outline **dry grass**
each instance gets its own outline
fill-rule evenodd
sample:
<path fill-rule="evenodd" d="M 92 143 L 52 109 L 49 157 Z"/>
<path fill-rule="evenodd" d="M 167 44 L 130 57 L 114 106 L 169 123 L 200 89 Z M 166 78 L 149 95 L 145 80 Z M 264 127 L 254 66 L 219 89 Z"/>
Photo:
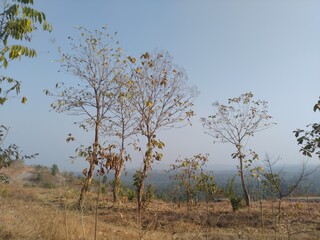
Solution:
<path fill-rule="evenodd" d="M 320 203 L 307 203 L 283 202 L 281 211 L 280 222 L 275 202 L 267 201 L 263 202 L 263 219 L 262 223 L 259 203 L 254 203 L 251 209 L 245 208 L 233 213 L 229 202 L 210 203 L 208 210 L 204 202 L 193 206 L 189 217 L 184 206 L 158 201 L 154 201 L 148 205 L 143 214 L 142 226 L 137 225 L 135 202 L 126 202 L 114 207 L 107 196 L 103 194 L 99 207 L 98 239 L 207 239 L 219 239 L 223 240 L 234 239 L 320 239 Z M 13 184 L 6 185 L 2 184 L 0 188 L 0 239 L 31 239 L 69 240 L 74 239 L 93 239 L 94 233 L 94 206 L 95 194 L 91 193 L 88 198 L 84 212 L 74 209 L 79 193 L 77 187 L 67 186 L 54 189 L 45 189 L 36 187 L 28 188 Z"/>

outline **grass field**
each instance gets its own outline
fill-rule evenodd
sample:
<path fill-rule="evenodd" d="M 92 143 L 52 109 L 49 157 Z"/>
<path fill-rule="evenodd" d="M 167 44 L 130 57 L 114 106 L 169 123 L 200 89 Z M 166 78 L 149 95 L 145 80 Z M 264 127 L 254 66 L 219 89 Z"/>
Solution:
<path fill-rule="evenodd" d="M 286 200 L 282 202 L 279 215 L 278 201 L 271 201 L 253 202 L 252 208 L 243 208 L 238 211 L 233 212 L 229 201 L 211 202 L 208 205 L 204 202 L 192 204 L 189 216 L 185 204 L 167 202 L 156 200 L 151 201 L 144 210 L 141 225 L 136 222 L 136 206 L 135 201 L 131 202 L 124 198 L 119 204 L 115 205 L 111 202 L 110 193 L 101 194 L 98 211 L 97 239 L 222 239 L 320 239 L 320 203 L 316 201 L 308 202 Z M 93 192 L 89 193 L 85 206 L 82 210 L 77 210 L 75 206 L 79 195 L 79 182 L 67 183 L 51 188 L 27 185 L 20 174 L 27 174 L 23 171 L 18 172 L 16 180 L 8 184 L 0 183 L 0 239 L 4 240 L 15 239 L 24 239 L 28 240 L 41 239 L 63 240 L 74 239 L 94 239 L 96 198 L 97 194 Z"/>

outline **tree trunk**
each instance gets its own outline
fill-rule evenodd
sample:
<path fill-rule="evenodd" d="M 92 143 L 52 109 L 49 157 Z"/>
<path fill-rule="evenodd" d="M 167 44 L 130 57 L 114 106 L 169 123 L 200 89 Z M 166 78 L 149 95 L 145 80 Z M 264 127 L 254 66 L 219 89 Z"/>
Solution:
<path fill-rule="evenodd" d="M 93 179 L 94 172 L 95 166 L 96 165 L 92 162 L 91 161 L 87 177 L 81 189 L 80 197 L 79 198 L 78 202 L 78 206 L 80 209 L 83 205 L 84 200 L 87 193 L 90 185 Z"/>
<path fill-rule="evenodd" d="M 147 177 L 148 165 L 147 163 L 146 163 L 147 159 L 144 164 L 143 172 L 142 172 L 140 177 L 138 181 L 137 192 L 137 205 L 138 221 L 139 225 L 141 222 L 141 212 L 143 208 L 143 204 L 144 186 L 144 182 Z"/>
<path fill-rule="evenodd" d="M 244 195 L 246 203 L 246 206 L 249 207 L 250 207 L 250 198 L 247 188 L 245 181 L 245 179 L 243 171 L 243 158 L 241 157 L 239 158 L 240 164 L 240 171 L 239 169 L 240 174 L 241 182 Z M 241 153 L 240 154 L 241 156 Z"/>
<path fill-rule="evenodd" d="M 144 179 L 146 178 L 142 177 L 141 180 L 139 180 L 137 191 L 137 221 L 140 226 L 141 222 L 141 218 L 142 204 L 143 200 L 144 186 Z"/>
<path fill-rule="evenodd" d="M 95 217 L 95 221 L 94 236 L 94 240 L 98 239 L 97 238 L 98 226 L 98 212 L 100 196 L 101 188 L 101 177 L 102 163 L 100 163 L 99 177 L 98 182 L 99 180 L 98 187 L 98 192 L 96 202 Z"/>
<path fill-rule="evenodd" d="M 121 182 L 120 181 L 121 171 L 120 170 L 116 170 L 115 172 L 113 186 L 112 185 L 113 189 L 112 188 L 113 196 L 113 203 L 115 204 L 117 203 L 119 199 L 120 185 Z"/>
<path fill-rule="evenodd" d="M 97 114 L 95 124 L 95 131 L 93 147 L 92 156 L 89 160 L 90 166 L 87 177 L 81 190 L 80 196 L 78 202 L 78 207 L 82 207 L 86 193 L 88 192 L 90 184 L 91 184 L 93 179 L 95 166 L 96 165 L 98 164 L 98 156 L 99 140 L 100 120 L 100 108 L 99 99 L 96 91 L 96 95 L 97 107 L 96 106 Z"/>
<path fill-rule="evenodd" d="M 147 177 L 147 173 L 150 167 L 152 156 L 152 150 L 151 137 L 148 136 L 147 150 L 145 154 L 144 160 L 144 164 L 143 169 L 140 176 L 139 177 L 137 189 L 137 205 L 138 223 L 141 224 L 141 213 L 143 206 L 143 202 L 144 186 L 144 182 Z"/>
<path fill-rule="evenodd" d="M 122 138 L 121 148 L 120 153 L 118 157 L 119 162 L 115 167 L 114 182 L 112 187 L 113 195 L 113 203 L 117 203 L 118 202 L 120 189 L 121 181 L 120 179 L 121 175 L 124 165 L 124 160 L 123 156 L 125 147 L 124 146 L 124 138 Z M 122 136 L 124 136 L 124 132 L 122 132 Z"/>

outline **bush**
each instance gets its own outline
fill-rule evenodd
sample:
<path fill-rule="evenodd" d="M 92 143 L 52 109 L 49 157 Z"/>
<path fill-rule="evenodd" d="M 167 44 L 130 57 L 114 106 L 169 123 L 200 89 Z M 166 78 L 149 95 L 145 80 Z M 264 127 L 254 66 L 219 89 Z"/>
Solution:
<path fill-rule="evenodd" d="M 51 173 L 52 176 L 56 176 L 56 175 L 59 171 L 58 165 L 57 164 L 53 164 L 51 168 L 50 167 Z"/>
<path fill-rule="evenodd" d="M 147 202 L 148 203 L 155 198 L 155 189 L 153 185 L 151 184 L 149 184 L 146 189 L 146 191 L 144 195 L 144 202 Z"/>
<path fill-rule="evenodd" d="M 129 201 L 133 201 L 136 197 L 136 191 L 135 191 L 132 189 L 128 189 L 127 192 L 127 196 Z"/>
<path fill-rule="evenodd" d="M 230 198 L 230 202 L 232 206 L 232 208 L 234 212 L 238 210 L 242 207 L 242 198 L 239 196 L 234 196 Z"/>
<path fill-rule="evenodd" d="M 9 177 L 3 174 L 0 174 L 0 183 L 2 183 L 9 184 Z"/>
<path fill-rule="evenodd" d="M 38 171 L 36 178 L 35 179 L 36 182 L 41 182 L 43 180 L 43 176 L 41 172 L 40 174 Z"/>
<path fill-rule="evenodd" d="M 42 187 L 45 188 L 49 189 L 56 188 L 56 185 L 52 183 L 46 182 L 44 183 L 43 183 Z"/>

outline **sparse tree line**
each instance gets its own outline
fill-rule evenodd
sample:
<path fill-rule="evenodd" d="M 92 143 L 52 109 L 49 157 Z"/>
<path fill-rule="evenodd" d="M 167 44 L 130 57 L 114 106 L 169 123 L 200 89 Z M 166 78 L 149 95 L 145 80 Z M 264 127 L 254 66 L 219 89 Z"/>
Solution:
<path fill-rule="evenodd" d="M 45 90 L 46 94 L 52 96 L 55 100 L 51 106 L 53 110 L 77 116 L 79 127 L 87 131 L 93 130 L 93 143 L 89 146 L 80 146 L 76 151 L 78 157 L 84 157 L 90 166 L 82 171 L 86 178 L 77 204 L 81 207 L 96 170 L 101 175 L 113 171 L 114 178 L 112 187 L 114 202 L 118 200 L 120 177 L 124 169 L 126 161 L 131 160 L 127 147 L 130 143 L 142 155 L 141 166 L 133 176 L 133 183 L 136 188 L 137 205 L 139 220 L 144 205 L 145 193 L 145 181 L 154 161 L 160 161 L 164 155 L 160 152 L 166 144 L 157 137 L 159 131 L 187 125 L 194 114 L 193 109 L 193 100 L 197 94 L 196 88 L 188 86 L 186 82 L 187 78 L 184 70 L 173 63 L 172 58 L 167 52 L 155 51 L 151 53 L 146 52 L 137 58 L 125 55 L 114 35 L 109 34 L 106 27 L 99 31 L 90 31 L 80 27 L 80 43 L 75 43 L 70 37 L 72 53 L 61 53 L 61 66 L 63 70 L 76 76 L 79 80 L 76 84 L 64 82 L 58 83 L 53 91 Z M 75 140 L 73 135 L 69 133 L 67 141 Z"/>
<path fill-rule="evenodd" d="M 75 76 L 79 79 L 76 83 L 60 82 L 53 91 L 45 90 L 45 93 L 56 99 L 51 105 L 53 110 L 76 116 L 78 126 L 86 131 L 93 130 L 93 143 L 89 146 L 81 146 L 76 150 L 77 156 L 86 158 L 90 166 L 82 171 L 86 178 L 82 188 L 78 204 L 80 208 L 83 203 L 85 196 L 93 179 L 95 170 L 101 175 L 114 171 L 114 177 L 112 184 L 113 199 L 115 203 L 119 200 L 120 178 L 127 160 L 138 161 L 129 155 L 128 146 L 132 145 L 135 150 L 141 152 L 141 167 L 137 169 L 133 177 L 133 184 L 136 189 L 136 195 L 138 214 L 138 221 L 141 221 L 141 213 L 145 204 L 145 182 L 154 161 L 160 161 L 164 155 L 160 151 L 165 147 L 165 143 L 156 136 L 160 131 L 188 125 L 195 114 L 193 108 L 193 101 L 198 93 L 196 88 L 187 86 L 187 77 L 185 71 L 173 63 L 172 57 L 166 52 L 158 51 L 143 53 L 140 57 L 135 57 L 126 55 L 116 39 L 116 34 L 110 35 L 106 26 L 100 30 L 90 31 L 80 26 L 80 36 L 76 43 L 74 39 L 70 38 L 71 53 L 61 53 L 60 63 L 63 70 Z M 211 116 L 201 118 L 205 133 L 211 136 L 215 142 L 226 142 L 231 144 L 236 148 L 231 158 L 238 159 L 237 167 L 246 206 L 250 207 L 250 193 L 247 186 L 247 180 L 249 175 L 259 180 L 281 199 L 294 191 L 302 180 L 311 174 L 303 168 L 295 183 L 287 189 L 283 189 L 283 177 L 281 172 L 274 172 L 273 163 L 267 158 L 263 166 L 258 163 L 259 157 L 258 153 L 248 147 L 249 139 L 258 132 L 266 129 L 275 124 L 268 112 L 268 102 L 260 100 L 254 100 L 252 92 L 248 92 L 237 97 L 228 99 L 228 103 L 222 104 L 218 102 L 213 104 L 214 112 Z M 194 196 L 195 186 L 204 193 L 207 199 L 217 191 L 213 176 L 204 171 L 203 167 L 208 160 L 208 155 L 199 154 L 182 160 L 178 159 L 170 171 L 177 171 L 174 179 L 180 181 L 188 203 Z M 308 142 L 303 153 L 309 156 L 316 151 L 317 145 L 310 146 L 309 142 L 319 141 L 311 138 L 318 132 L 315 125 L 304 137 L 299 137 L 303 130 L 297 130 L 298 143 Z M 229 190 L 231 202 L 241 198 Z M 73 135 L 69 133 L 67 141 L 75 140 Z"/>
<path fill-rule="evenodd" d="M 198 94 L 197 88 L 188 85 L 186 71 L 174 63 L 171 55 L 165 51 L 148 51 L 138 56 L 130 56 L 125 53 L 116 38 L 116 34 L 110 34 L 107 27 L 92 31 L 79 27 L 79 37 L 75 39 L 70 37 L 70 48 L 66 52 L 60 51 L 60 60 L 61 70 L 76 77 L 58 82 L 53 90 L 44 90 L 45 94 L 54 99 L 51 107 L 54 111 L 74 116 L 74 123 L 89 134 L 93 140 L 89 145 L 81 145 L 76 150 L 76 158 L 80 157 L 88 161 L 88 167 L 82 171 L 85 178 L 79 196 L 78 207 L 82 208 L 85 202 L 85 197 L 96 173 L 101 177 L 111 172 L 115 175 L 112 181 L 113 202 L 118 202 L 121 190 L 121 177 L 127 161 L 135 161 L 140 166 L 136 171 L 132 180 L 134 186 L 137 205 L 137 218 L 140 223 L 145 204 L 152 195 L 152 189 L 145 187 L 147 178 L 154 162 L 163 160 L 162 150 L 166 143 L 158 137 L 161 131 L 188 126 L 195 115 L 193 103 Z M 213 138 L 215 142 L 225 142 L 234 145 L 234 152 L 231 157 L 238 160 L 237 169 L 246 206 L 250 206 L 250 193 L 247 185 L 249 176 L 257 181 L 280 199 L 289 195 L 296 189 L 301 181 L 311 174 L 302 167 L 301 172 L 292 185 L 284 185 L 283 172 L 275 172 L 272 160 L 266 158 L 264 166 L 258 163 L 259 155 L 249 147 L 249 139 L 258 132 L 266 129 L 275 124 L 268 112 L 268 102 L 254 99 L 252 93 L 248 92 L 236 97 L 228 99 L 227 103 L 213 103 L 213 114 L 201 118 L 204 132 Z M 13 40 L 31 40 L 31 33 L 36 30 L 36 24 L 42 26 L 44 31 L 51 31 L 51 26 L 46 21 L 44 14 L 32 8 L 33 0 L 18 0 L 14 1 L 3 1 L 0 28 L 1 51 L 0 60 L 0 68 L 5 69 L 10 61 L 23 57 L 36 57 L 36 51 L 21 45 L 8 45 Z M 204 169 L 209 156 L 205 154 L 199 154 L 194 156 L 176 160 L 169 171 L 174 173 L 173 178 L 179 182 L 188 206 L 196 197 L 200 191 L 207 204 L 219 192 L 213 175 Z M 310 130 L 298 130 L 294 132 L 303 154 L 310 157 L 315 154 L 320 157 L 320 129 L 319 122 L 309 125 Z M 5 144 L 8 127 L 0 126 L 0 168 L 9 166 L 15 159 L 22 159 L 18 146 Z M 1 75 L 0 84 L 0 104 L 4 104 L 15 90 L 18 95 L 21 82 Z M 233 190 L 234 180 L 230 180 L 228 190 L 224 194 L 228 196 L 235 210 L 242 199 Z M 129 146 L 141 153 L 141 159 L 131 159 Z M 66 141 L 76 141 L 75 136 L 69 132 Z M 320 100 L 314 105 L 314 111 L 320 110 Z M 55 166 L 51 169 L 54 176 L 58 170 Z M 27 102 L 25 96 L 21 102 Z"/>
<path fill-rule="evenodd" d="M 160 161 L 163 156 L 161 149 L 166 145 L 157 136 L 160 131 L 190 124 L 191 119 L 194 115 L 193 106 L 193 101 L 197 94 L 196 88 L 187 86 L 187 79 L 185 71 L 173 63 L 172 58 L 167 52 L 156 51 L 152 53 L 146 52 L 137 58 L 125 55 L 114 35 L 110 35 L 105 27 L 100 31 L 91 31 L 80 27 L 80 36 L 76 43 L 71 37 L 71 53 L 61 53 L 60 63 L 63 70 L 75 76 L 79 79 L 76 83 L 69 84 L 65 81 L 57 84 L 54 91 L 45 90 L 46 94 L 56 98 L 51 105 L 53 110 L 77 116 L 79 127 L 87 131 L 93 129 L 93 143 L 89 146 L 82 146 L 77 149 L 77 155 L 85 158 L 89 165 L 83 172 L 86 177 L 79 199 L 79 208 L 83 203 L 84 198 L 92 181 L 95 169 L 101 174 L 114 170 L 115 176 L 113 183 L 113 195 L 116 203 L 120 177 L 125 162 L 131 158 L 127 151 L 127 145 L 132 144 L 135 150 L 142 152 L 142 165 L 133 176 L 133 181 L 136 188 L 138 214 L 140 219 L 143 205 L 145 182 L 154 161 Z M 214 103 L 213 107 L 217 110 L 212 116 L 200 118 L 207 133 L 217 141 L 232 143 L 235 147 L 235 153 L 231 156 L 239 160 L 238 169 L 247 206 L 250 206 L 250 196 L 246 185 L 245 170 L 251 168 L 254 161 L 258 159 L 258 154 L 251 150 L 245 149 L 244 143 L 258 131 L 264 130 L 273 124 L 267 108 L 267 101 L 253 100 L 253 94 L 249 92 L 235 98 L 229 99 L 227 104 Z M 171 167 L 183 169 L 190 159 L 197 160 L 205 158 L 201 154 L 192 158 L 188 158 Z M 75 140 L 72 134 L 68 134 L 67 142 Z M 187 192 L 188 199 L 192 196 L 192 192 Z M 193 163 L 188 167 L 194 167 L 198 164 Z M 120 139 L 114 144 L 114 138 Z M 189 176 L 187 183 L 193 177 Z M 185 184 L 186 189 L 192 190 Z"/>

